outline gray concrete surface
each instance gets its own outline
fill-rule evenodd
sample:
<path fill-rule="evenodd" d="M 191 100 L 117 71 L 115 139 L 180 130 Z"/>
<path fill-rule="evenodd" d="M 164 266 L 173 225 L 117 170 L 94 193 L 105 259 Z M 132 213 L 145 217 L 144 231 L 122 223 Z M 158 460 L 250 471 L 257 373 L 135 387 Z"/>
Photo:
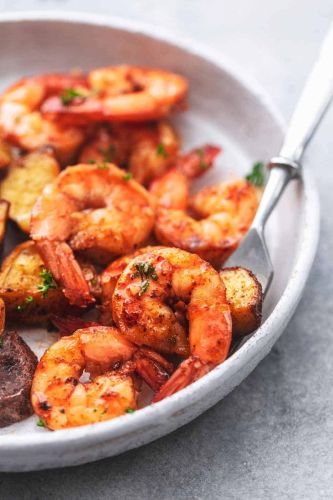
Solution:
<path fill-rule="evenodd" d="M 333 337 L 333 227 L 332 220 L 333 198 L 333 110 L 330 111 L 308 155 L 308 166 L 314 169 L 318 183 L 322 206 L 321 240 L 316 260 L 303 298 L 294 317 L 285 333 L 271 353 L 241 385 L 222 402 L 189 425 L 158 441 L 115 458 L 71 469 L 21 474 L 0 474 L 0 499 L 13 499 L 194 499 L 333 499 Z M 191 0 L 128 0 L 116 1 L 60 0 L 16 0 L 14 9 L 65 9 L 104 12 L 152 22 L 207 43 L 234 59 L 266 88 L 286 117 L 290 114 L 324 33 L 333 17 L 333 3 L 329 0 L 214 0 L 209 1 Z M 0 8 L 4 11 L 14 8 L 12 0 L 0 0 Z"/>

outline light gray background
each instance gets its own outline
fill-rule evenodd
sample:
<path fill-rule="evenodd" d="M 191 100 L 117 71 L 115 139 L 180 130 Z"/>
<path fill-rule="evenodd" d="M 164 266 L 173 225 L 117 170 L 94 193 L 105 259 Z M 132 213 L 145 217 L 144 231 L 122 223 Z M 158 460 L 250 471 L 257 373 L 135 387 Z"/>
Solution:
<path fill-rule="evenodd" d="M 241 385 L 222 402 L 192 423 L 168 436 L 142 448 L 94 464 L 63 470 L 18 474 L 0 474 L 0 499 L 8 499 L 197 499 L 333 499 L 333 493 L 333 318 L 333 224 L 333 108 L 325 120 L 308 155 L 307 166 L 315 171 L 320 193 L 322 212 L 321 240 L 316 260 L 303 298 L 294 317 L 285 333 L 271 353 Z M 39 0 L 20 1 L 0 0 L 0 10 L 5 11 L 13 9 L 64 9 L 102 12 L 141 20 L 165 27 L 208 44 L 233 59 L 264 86 L 286 117 L 290 115 L 305 78 L 315 58 L 321 40 L 333 16 L 333 2 L 329 0 L 117 0 Z"/>

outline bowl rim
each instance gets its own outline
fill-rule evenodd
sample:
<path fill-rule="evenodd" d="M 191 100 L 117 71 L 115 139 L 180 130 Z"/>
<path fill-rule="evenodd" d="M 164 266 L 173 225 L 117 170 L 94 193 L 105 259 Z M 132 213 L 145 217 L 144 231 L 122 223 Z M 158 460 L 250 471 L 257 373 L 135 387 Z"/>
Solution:
<path fill-rule="evenodd" d="M 282 333 L 293 313 L 300 299 L 314 259 L 319 238 L 320 218 L 319 199 L 313 178 L 308 169 L 304 169 L 302 197 L 304 201 L 301 214 L 306 223 L 300 228 L 292 271 L 285 289 L 269 317 L 250 339 L 228 359 L 204 377 L 172 396 L 158 403 L 146 407 L 135 413 L 112 420 L 70 429 L 27 435 L 11 433 L 0 436 L 0 451 L 18 452 L 23 448 L 37 449 L 52 444 L 54 450 L 65 445 L 73 445 L 82 441 L 87 445 L 119 437 L 125 434 L 134 432 L 145 426 L 160 422 L 167 421 L 169 417 L 187 406 L 186 401 L 196 402 L 210 385 L 217 381 L 223 382 L 224 375 L 231 369 L 235 371 L 256 356 L 258 343 L 263 344 L 279 332 Z M 119 17 L 89 12 L 85 13 L 68 10 L 29 11 L 19 10 L 1 14 L 0 24 L 15 22 L 62 22 L 70 24 L 80 23 L 89 25 L 113 28 L 141 34 L 178 47 L 203 58 L 212 64 L 221 68 L 233 78 L 264 107 L 271 113 L 283 133 L 285 129 L 285 123 L 280 112 L 262 88 L 254 79 L 243 73 L 234 62 L 210 47 L 205 46 L 189 38 L 174 34 L 161 27 Z"/>

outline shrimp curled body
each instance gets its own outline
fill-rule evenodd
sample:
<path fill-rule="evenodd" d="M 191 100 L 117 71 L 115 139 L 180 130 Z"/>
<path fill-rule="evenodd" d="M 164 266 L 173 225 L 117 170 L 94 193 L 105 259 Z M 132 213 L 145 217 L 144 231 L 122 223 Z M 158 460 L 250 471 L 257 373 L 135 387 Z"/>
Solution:
<path fill-rule="evenodd" d="M 255 215 L 258 204 L 258 193 L 254 186 L 244 180 L 239 180 L 212 187 L 205 188 L 194 196 L 190 201 L 189 205 L 197 218 L 194 218 L 187 214 L 183 207 L 174 206 L 169 207 L 163 206 L 158 209 L 156 218 L 155 233 L 158 241 L 164 245 L 171 245 L 197 254 L 214 265 L 221 265 L 237 247 L 242 238 L 248 230 Z"/>
<path fill-rule="evenodd" d="M 118 280 L 113 296 L 113 318 L 123 335 L 137 345 L 146 345 L 160 352 L 177 354 L 183 357 L 191 356 L 183 363 L 191 373 L 184 385 L 205 373 L 225 359 L 229 350 L 231 339 L 231 317 L 224 286 L 219 274 L 206 262 L 196 255 L 174 248 L 158 248 L 145 254 L 139 255 L 130 262 Z M 171 377 L 170 381 L 184 371 L 182 364 Z M 188 326 L 177 314 L 178 307 L 183 311 L 182 318 L 187 316 Z M 187 326 L 189 334 L 187 339 Z"/>
<path fill-rule="evenodd" d="M 155 390 L 168 378 L 168 374 L 172 369 L 172 365 L 157 354 L 147 349 L 140 350 L 123 337 L 115 328 L 97 326 L 78 330 L 73 335 L 64 337 L 51 346 L 44 354 L 39 362 L 33 378 L 31 397 L 32 405 L 36 414 L 42 418 L 47 427 L 53 430 L 94 423 L 111 419 L 126 413 L 126 410 L 135 410 L 137 406 L 137 398 L 138 392 L 134 372 L 138 374 Z M 85 383 L 81 377 L 84 371 L 89 378 Z"/>
<path fill-rule="evenodd" d="M 49 96 L 62 91 L 68 87 L 84 87 L 84 81 L 82 77 L 75 77 L 70 75 L 50 74 L 23 79 L 10 87 L 0 96 L 0 127 L 3 137 L 24 149 L 32 151 L 46 145 L 54 147 L 58 160 L 65 164 L 70 160 L 84 140 L 84 131 L 78 127 L 64 125 L 60 120 L 56 123 L 43 116 L 40 110 L 44 101 Z"/>
<path fill-rule="evenodd" d="M 84 306 L 93 301 L 89 293 L 89 289 L 72 251 L 78 251 L 100 263 L 108 262 L 114 256 L 131 251 L 148 237 L 154 222 L 154 215 L 149 195 L 143 187 L 133 180 L 127 180 L 123 171 L 111 163 L 99 165 L 80 165 L 69 167 L 58 176 L 54 182 L 46 187 L 33 208 L 31 220 L 31 235 L 44 261 L 56 280 L 62 284 L 66 296 L 73 305 Z"/>
<path fill-rule="evenodd" d="M 51 97 L 43 104 L 43 113 L 57 119 L 61 117 L 71 123 L 84 123 L 94 121 L 124 121 L 135 122 L 161 119 L 169 115 L 176 105 L 182 102 L 186 96 L 188 87 L 187 82 L 184 78 L 176 74 L 162 70 L 123 65 L 96 69 L 89 73 L 87 79 L 92 92 L 91 96 L 66 105 L 56 96 Z"/>

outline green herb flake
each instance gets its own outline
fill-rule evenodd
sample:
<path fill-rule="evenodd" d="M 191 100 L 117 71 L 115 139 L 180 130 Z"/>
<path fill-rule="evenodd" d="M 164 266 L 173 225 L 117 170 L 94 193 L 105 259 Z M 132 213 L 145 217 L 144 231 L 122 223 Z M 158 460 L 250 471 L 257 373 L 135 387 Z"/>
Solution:
<path fill-rule="evenodd" d="M 41 419 L 39 419 L 36 424 L 38 427 L 46 427 L 46 426 L 43 420 Z"/>
<path fill-rule="evenodd" d="M 204 149 L 202 148 L 200 148 L 196 150 L 196 154 L 198 155 L 200 161 L 199 162 L 199 168 L 203 170 L 205 170 L 209 167 L 208 163 L 204 161 Z"/>
<path fill-rule="evenodd" d="M 127 173 L 123 175 L 123 179 L 124 181 L 128 181 L 132 179 L 133 175 L 131 172 L 127 172 Z"/>
<path fill-rule="evenodd" d="M 166 149 L 164 144 L 163 143 L 159 143 L 156 148 L 156 154 L 163 157 L 163 158 L 167 158 L 169 155 Z"/>
<path fill-rule="evenodd" d="M 89 164 L 93 164 L 97 163 L 95 159 L 90 159 L 86 162 Z"/>
<path fill-rule="evenodd" d="M 141 278 L 141 285 L 139 293 L 139 296 L 142 296 L 147 290 L 149 286 L 149 280 L 150 278 L 157 282 L 158 278 L 158 277 L 156 273 L 155 274 L 155 269 L 153 265 L 148 262 L 144 262 L 146 263 L 141 263 L 135 264 L 135 267 L 136 271 L 131 275 L 132 279 L 139 277 Z"/>
<path fill-rule="evenodd" d="M 111 143 L 108 147 L 104 148 L 100 148 L 99 151 L 103 156 L 103 160 L 106 162 L 113 162 L 115 158 L 116 152 L 116 147 L 115 145 Z"/>
<path fill-rule="evenodd" d="M 66 88 L 61 95 L 60 98 L 64 106 L 71 104 L 74 99 L 77 98 L 86 98 L 87 96 L 80 91 L 74 88 Z"/>
<path fill-rule="evenodd" d="M 27 308 L 27 306 L 31 304 L 34 300 L 35 299 L 31 296 L 27 296 L 22 304 L 16 306 L 15 309 L 18 312 L 22 312 L 23 310 Z"/>
<path fill-rule="evenodd" d="M 138 295 L 141 297 L 147 290 L 149 286 L 149 281 L 148 279 L 142 282 L 140 290 Z"/>
<path fill-rule="evenodd" d="M 135 412 L 136 410 L 130 407 L 126 409 L 125 412 L 129 414 L 131 414 Z"/>
<path fill-rule="evenodd" d="M 109 168 L 109 166 L 105 163 L 99 163 L 97 166 L 98 169 L 104 170 L 108 170 Z"/>
<path fill-rule="evenodd" d="M 0 350 L 3 346 L 3 333 L 0 337 Z"/>
<path fill-rule="evenodd" d="M 43 269 L 39 274 L 43 281 L 43 283 L 42 284 L 37 286 L 37 288 L 42 294 L 44 298 L 46 298 L 50 289 L 54 289 L 56 288 L 56 284 L 54 283 L 53 278 L 51 272 L 46 269 Z"/>
<path fill-rule="evenodd" d="M 98 281 L 96 277 L 92 278 L 90 281 L 91 285 L 95 286 L 96 285 L 98 284 Z"/>
<path fill-rule="evenodd" d="M 265 164 L 262 162 L 258 162 L 253 165 L 252 171 L 249 174 L 245 176 L 245 179 L 249 182 L 258 187 L 260 187 L 264 186 L 265 182 Z"/>

